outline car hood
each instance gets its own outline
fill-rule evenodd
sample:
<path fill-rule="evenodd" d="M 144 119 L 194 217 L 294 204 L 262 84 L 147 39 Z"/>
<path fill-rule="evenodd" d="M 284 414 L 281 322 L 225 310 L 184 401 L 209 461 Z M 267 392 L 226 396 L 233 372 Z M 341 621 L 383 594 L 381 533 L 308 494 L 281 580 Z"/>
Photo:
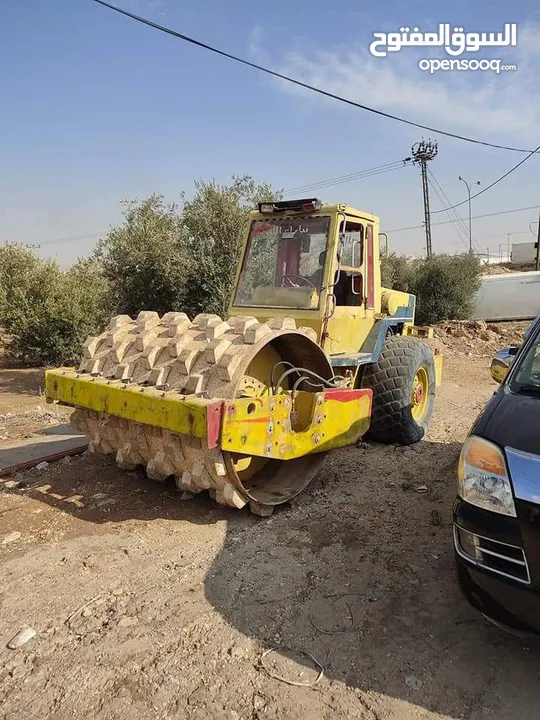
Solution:
<path fill-rule="evenodd" d="M 503 391 L 499 391 L 490 401 L 482 418 L 477 424 L 476 433 L 504 448 L 512 448 L 528 453 L 540 455 L 540 397 L 513 394 L 506 387 Z"/>

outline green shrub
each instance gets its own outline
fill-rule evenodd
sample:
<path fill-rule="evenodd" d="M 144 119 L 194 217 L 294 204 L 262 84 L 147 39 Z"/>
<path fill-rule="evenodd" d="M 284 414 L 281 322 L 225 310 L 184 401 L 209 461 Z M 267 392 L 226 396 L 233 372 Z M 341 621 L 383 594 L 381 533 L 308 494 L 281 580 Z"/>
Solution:
<path fill-rule="evenodd" d="M 189 239 L 188 250 L 191 270 L 186 288 L 184 310 L 192 316 L 200 312 L 212 312 L 224 317 L 226 313 L 235 278 L 236 269 L 241 249 L 241 232 L 246 219 L 246 213 L 256 207 L 257 203 L 277 198 L 280 194 L 266 184 L 257 184 L 250 176 L 233 177 L 230 185 L 221 185 L 215 182 L 196 181 L 195 185 L 196 193 L 192 200 L 186 202 L 183 208 L 183 227 Z"/>
<path fill-rule="evenodd" d="M 153 195 L 144 201 L 124 201 L 124 222 L 101 241 L 93 257 L 79 262 L 65 272 L 53 261 L 40 259 L 22 246 L 11 245 L 0 248 L 0 327 L 12 337 L 7 351 L 21 360 L 45 364 L 77 362 L 85 337 L 101 330 L 110 316 L 116 313 L 125 313 L 133 317 L 141 310 L 154 310 L 162 314 L 168 311 L 184 311 L 193 316 L 200 312 L 226 313 L 240 251 L 240 233 L 248 210 L 258 202 L 280 196 L 269 185 L 257 185 L 250 177 L 239 177 L 229 185 L 198 181 L 194 197 L 180 208 L 165 204 L 161 196 Z M 393 254 L 381 260 L 382 286 L 413 293 L 417 298 L 416 321 L 422 325 L 444 320 L 468 318 L 480 283 L 480 263 L 475 257 L 438 255 L 426 260 L 412 261 Z M 261 248 L 261 267 L 265 264 L 265 248 Z"/>
<path fill-rule="evenodd" d="M 414 276 L 409 290 L 417 296 L 416 317 L 416 322 L 420 324 L 430 324 L 448 320 L 465 320 L 469 318 L 473 308 L 475 295 L 480 286 L 481 272 L 479 259 L 472 255 L 453 256 L 445 255 L 435 255 L 428 259 L 415 263 L 414 270 Z"/>
<path fill-rule="evenodd" d="M 110 318 L 114 311 L 113 292 L 111 286 L 106 277 L 102 266 L 94 257 L 81 259 L 65 272 L 68 295 L 78 307 L 84 304 L 89 318 L 89 327 L 93 328 L 105 326 Z"/>
<path fill-rule="evenodd" d="M 124 201 L 124 222 L 113 230 L 101 241 L 95 254 L 111 287 L 111 301 L 117 312 L 134 316 L 141 310 L 154 310 L 161 314 L 170 311 L 183 311 L 192 317 L 201 312 L 210 312 L 225 315 L 234 279 L 240 248 L 240 233 L 248 210 L 253 208 L 256 203 L 276 196 L 269 186 L 256 184 L 250 177 L 234 177 L 229 185 L 200 181 L 195 182 L 195 196 L 180 207 L 166 204 L 161 196 L 154 195 L 142 201 Z"/>
<path fill-rule="evenodd" d="M 258 185 L 248 176 L 233 178 L 231 185 L 197 182 L 194 197 L 180 207 L 166 204 L 161 196 L 153 195 L 142 201 L 124 201 L 124 221 L 101 240 L 93 256 L 64 271 L 53 261 L 40 259 L 22 246 L 0 247 L 0 327 L 10 336 L 8 353 L 27 362 L 50 364 L 77 362 L 85 338 L 99 331 L 112 314 L 124 313 L 134 317 L 142 310 L 154 310 L 161 314 L 170 311 L 184 311 L 193 316 L 201 311 L 225 314 L 240 250 L 240 232 L 247 213 L 256 203 L 277 196 L 268 185 Z"/>
<path fill-rule="evenodd" d="M 383 287 L 397 290 L 407 292 L 414 277 L 414 264 L 406 258 L 393 253 L 386 257 L 381 257 L 381 282 Z"/>
<path fill-rule="evenodd" d="M 166 205 L 162 196 L 154 195 L 142 201 L 123 201 L 124 223 L 111 230 L 106 238 L 99 242 L 94 258 L 101 266 L 111 289 L 111 302 L 116 312 L 134 317 L 142 310 L 153 310 L 161 314 L 171 310 L 181 311 L 183 306 L 190 262 L 187 252 L 187 240 L 183 229 L 181 216 L 176 205 Z"/>
<path fill-rule="evenodd" d="M 20 245 L 11 244 L 0 247 L 0 327 L 9 334 L 13 325 L 26 312 L 26 299 L 34 281 L 36 271 L 39 264 L 38 258 L 29 250 Z"/>
<path fill-rule="evenodd" d="M 420 324 L 431 324 L 447 320 L 465 320 L 469 318 L 473 308 L 474 298 L 480 286 L 481 270 L 480 260 L 472 255 L 453 256 L 447 255 L 435 255 L 428 259 L 412 260 L 393 254 L 386 258 L 381 258 L 382 286 L 410 293 L 416 296 L 416 322 Z"/>
<path fill-rule="evenodd" d="M 0 324 L 10 335 L 7 351 L 10 356 L 27 362 L 53 365 L 76 362 L 80 356 L 85 337 L 102 329 L 108 314 L 108 287 L 105 279 L 99 268 L 89 260 L 81 261 L 69 270 L 63 272 L 55 261 L 40 259 L 20 246 L 11 246 L 0 253 L 0 284 L 3 290 L 0 300 Z M 9 268 L 15 272 L 15 276 L 7 277 Z M 7 266 L 2 263 L 5 258 L 8 262 Z"/>

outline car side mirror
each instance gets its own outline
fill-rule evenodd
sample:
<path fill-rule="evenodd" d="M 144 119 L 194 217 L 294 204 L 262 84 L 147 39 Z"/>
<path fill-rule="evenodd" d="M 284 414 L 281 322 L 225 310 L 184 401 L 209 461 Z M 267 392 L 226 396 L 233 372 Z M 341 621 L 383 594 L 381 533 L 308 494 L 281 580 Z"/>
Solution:
<path fill-rule="evenodd" d="M 508 373 L 516 355 L 519 349 L 518 347 L 509 347 L 499 350 L 492 360 L 490 369 L 492 377 L 496 382 L 501 383 L 504 381 Z"/>

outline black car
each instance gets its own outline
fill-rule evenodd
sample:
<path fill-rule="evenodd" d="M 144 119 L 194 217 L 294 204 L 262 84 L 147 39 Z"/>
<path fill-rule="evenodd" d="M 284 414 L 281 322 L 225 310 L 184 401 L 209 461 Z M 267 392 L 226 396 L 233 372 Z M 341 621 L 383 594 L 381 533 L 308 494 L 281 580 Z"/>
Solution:
<path fill-rule="evenodd" d="M 458 471 L 458 496 L 454 505 L 454 540 L 459 586 L 469 602 L 489 619 L 507 629 L 520 632 L 540 634 L 540 316 L 528 330 L 520 348 L 508 348 L 497 354 L 492 363 L 492 376 L 502 383 L 475 422 L 461 452 Z"/>

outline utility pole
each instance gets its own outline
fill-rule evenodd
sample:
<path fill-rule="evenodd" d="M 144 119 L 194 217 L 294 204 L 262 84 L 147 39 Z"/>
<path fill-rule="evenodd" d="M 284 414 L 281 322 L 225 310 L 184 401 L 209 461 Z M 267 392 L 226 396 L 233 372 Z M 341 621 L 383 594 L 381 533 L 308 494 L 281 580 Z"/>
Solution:
<path fill-rule="evenodd" d="M 422 141 L 415 144 L 412 149 L 413 164 L 419 164 L 421 170 L 425 225 L 426 241 L 426 252 L 428 259 L 432 254 L 432 244 L 430 215 L 429 192 L 427 169 L 427 163 L 435 158 L 438 152 L 438 146 L 436 141 Z"/>
<path fill-rule="evenodd" d="M 536 257 L 535 268 L 536 270 L 540 270 L 540 211 L 538 214 L 538 232 L 536 236 L 536 242 L 534 246 L 535 246 L 536 250 Z"/>
<path fill-rule="evenodd" d="M 471 188 L 468 182 L 460 175 L 458 179 L 463 182 L 466 186 L 468 194 L 468 209 L 469 231 L 469 253 L 471 254 L 473 253 L 472 242 L 472 224 L 471 201 Z M 480 185 L 480 181 L 477 181 L 473 184 Z"/>

